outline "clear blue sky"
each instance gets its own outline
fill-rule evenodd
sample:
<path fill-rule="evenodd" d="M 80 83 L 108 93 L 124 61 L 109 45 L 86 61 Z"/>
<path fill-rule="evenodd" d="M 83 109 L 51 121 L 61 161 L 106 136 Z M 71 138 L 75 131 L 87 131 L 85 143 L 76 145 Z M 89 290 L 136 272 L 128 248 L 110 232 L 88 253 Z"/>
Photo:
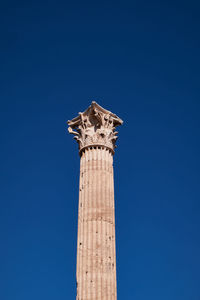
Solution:
<path fill-rule="evenodd" d="M 76 143 L 67 132 L 66 121 L 85 109 L 94 100 L 123 119 L 125 124 L 119 129 L 118 147 L 114 158 L 115 180 L 118 292 L 118 300 L 200 300 L 200 92 L 200 6 L 199 1 L 125 1 L 11 1 L 1 2 L 0 17 L 1 22 L 0 31 L 0 120 L 1 126 L 0 143 L 1 147 L 0 164 L 0 300 L 75 300 L 75 276 L 79 159 Z"/>

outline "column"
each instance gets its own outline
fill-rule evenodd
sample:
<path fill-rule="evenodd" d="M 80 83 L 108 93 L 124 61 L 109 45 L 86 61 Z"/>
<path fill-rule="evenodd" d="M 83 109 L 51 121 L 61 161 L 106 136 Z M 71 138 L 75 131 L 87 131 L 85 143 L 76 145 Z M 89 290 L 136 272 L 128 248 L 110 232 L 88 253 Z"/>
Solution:
<path fill-rule="evenodd" d="M 95 102 L 92 102 L 91 106 L 83 113 L 79 113 L 79 116 L 68 122 L 69 126 L 69 132 L 73 134 L 79 145 L 80 161 L 79 202 L 78 223 L 77 256 L 77 267 L 76 271 L 77 287 L 77 300 L 117 300 L 116 278 L 115 225 L 114 193 L 113 172 L 113 157 L 116 139 L 116 134 L 115 127 L 122 124 L 122 120 L 112 113 L 104 109 Z"/>

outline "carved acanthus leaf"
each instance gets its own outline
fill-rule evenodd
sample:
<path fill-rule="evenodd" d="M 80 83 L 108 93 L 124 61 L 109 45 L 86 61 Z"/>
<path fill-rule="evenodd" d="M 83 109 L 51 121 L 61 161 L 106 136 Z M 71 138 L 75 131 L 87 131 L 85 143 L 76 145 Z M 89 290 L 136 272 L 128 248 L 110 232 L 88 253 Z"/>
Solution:
<path fill-rule="evenodd" d="M 79 145 L 80 152 L 84 148 L 90 146 L 104 146 L 110 149 L 114 152 L 114 148 L 116 147 L 115 143 L 117 139 L 117 131 L 115 131 L 116 127 L 122 124 L 124 122 L 114 114 L 106 110 L 99 105 L 95 102 L 92 103 L 84 113 L 79 113 L 79 116 L 67 122 L 69 126 L 68 131 L 73 134 Z"/>

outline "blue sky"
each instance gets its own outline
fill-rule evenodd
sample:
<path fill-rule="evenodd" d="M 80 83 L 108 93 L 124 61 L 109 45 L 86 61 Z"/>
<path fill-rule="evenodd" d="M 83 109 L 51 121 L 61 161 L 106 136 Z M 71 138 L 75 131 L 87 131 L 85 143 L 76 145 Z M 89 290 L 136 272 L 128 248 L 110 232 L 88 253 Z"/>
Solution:
<path fill-rule="evenodd" d="M 76 116 L 78 112 L 86 109 L 93 99 L 125 121 L 119 132 L 118 147 L 114 158 L 117 248 L 118 299 L 135 300 L 200 300 L 200 192 L 199 188 L 200 174 L 200 141 L 199 137 L 200 123 L 200 58 L 199 54 L 200 40 L 199 1 L 70 1 L 11 1 L 1 3 L 0 16 L 1 21 L 0 34 L 0 105 L 1 141 L 0 172 L 0 300 L 76 299 L 75 277 L 78 191 L 79 159 L 77 146 L 67 131 L 66 121 Z"/>

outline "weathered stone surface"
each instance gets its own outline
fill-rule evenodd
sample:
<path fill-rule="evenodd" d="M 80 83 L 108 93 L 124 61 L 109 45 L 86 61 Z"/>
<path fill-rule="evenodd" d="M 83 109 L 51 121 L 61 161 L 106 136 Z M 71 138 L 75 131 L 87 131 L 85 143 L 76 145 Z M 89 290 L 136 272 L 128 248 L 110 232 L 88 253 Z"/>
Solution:
<path fill-rule="evenodd" d="M 77 300 L 117 300 L 116 274 L 115 225 L 114 194 L 113 169 L 113 156 L 116 138 L 115 127 L 123 122 L 115 115 L 107 111 L 94 102 L 82 115 L 68 122 L 70 127 L 69 132 L 74 134 L 78 142 L 81 156 L 80 165 L 79 200 L 78 225 L 77 256 L 77 267 L 76 271 L 77 283 Z"/>

